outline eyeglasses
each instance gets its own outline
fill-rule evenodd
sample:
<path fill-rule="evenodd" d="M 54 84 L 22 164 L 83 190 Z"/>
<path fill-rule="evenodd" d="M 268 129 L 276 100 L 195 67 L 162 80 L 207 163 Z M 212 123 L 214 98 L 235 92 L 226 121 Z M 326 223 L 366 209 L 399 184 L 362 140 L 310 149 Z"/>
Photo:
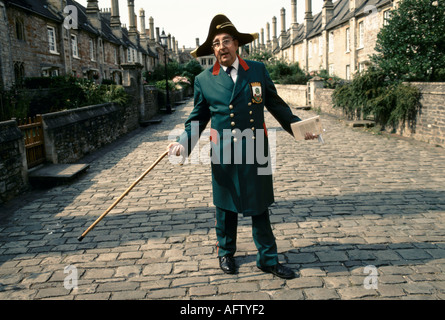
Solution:
<path fill-rule="evenodd" d="M 234 40 L 235 39 L 223 39 L 221 43 L 218 41 L 212 43 L 212 48 L 216 50 L 217 50 L 223 46 L 226 47 L 232 46 L 231 45 Z"/>

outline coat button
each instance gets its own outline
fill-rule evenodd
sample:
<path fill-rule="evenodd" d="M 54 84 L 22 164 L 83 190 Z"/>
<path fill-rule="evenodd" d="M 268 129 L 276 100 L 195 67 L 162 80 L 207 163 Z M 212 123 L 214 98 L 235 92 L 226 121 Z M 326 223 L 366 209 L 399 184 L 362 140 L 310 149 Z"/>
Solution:
<path fill-rule="evenodd" d="M 250 102 L 249 101 L 248 106 L 251 106 L 253 104 Z"/>
<path fill-rule="evenodd" d="M 250 119 L 250 122 L 253 123 L 254 121 L 254 119 Z"/>
<path fill-rule="evenodd" d="M 235 122 L 231 122 L 231 126 L 235 126 Z"/>
<path fill-rule="evenodd" d="M 234 113 L 231 113 L 230 116 L 232 118 L 235 116 Z"/>
<path fill-rule="evenodd" d="M 251 130 L 254 131 L 255 131 L 255 127 L 252 127 Z"/>
<path fill-rule="evenodd" d="M 236 134 L 236 130 L 234 130 L 236 129 L 232 130 L 232 134 L 235 135 Z"/>
<path fill-rule="evenodd" d="M 250 111 L 249 114 L 252 115 L 253 113 L 253 111 Z"/>
<path fill-rule="evenodd" d="M 229 109 L 233 110 L 232 109 L 234 108 L 233 105 L 229 105 Z"/>
<path fill-rule="evenodd" d="M 233 138 L 233 141 L 236 142 L 237 142 L 237 138 Z"/>

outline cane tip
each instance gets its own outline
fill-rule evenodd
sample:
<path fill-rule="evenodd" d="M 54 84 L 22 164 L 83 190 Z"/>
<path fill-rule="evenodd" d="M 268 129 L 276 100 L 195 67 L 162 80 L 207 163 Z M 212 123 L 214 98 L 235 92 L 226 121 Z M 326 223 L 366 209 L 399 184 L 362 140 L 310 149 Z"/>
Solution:
<path fill-rule="evenodd" d="M 78 241 L 82 241 L 84 237 L 83 236 L 79 236 L 81 237 L 78 237 Z"/>

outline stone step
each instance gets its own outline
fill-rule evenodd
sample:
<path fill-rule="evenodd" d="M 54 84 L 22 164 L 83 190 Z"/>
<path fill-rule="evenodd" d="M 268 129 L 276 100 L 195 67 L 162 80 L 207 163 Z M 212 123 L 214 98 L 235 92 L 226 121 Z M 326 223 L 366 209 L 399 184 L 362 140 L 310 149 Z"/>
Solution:
<path fill-rule="evenodd" d="M 38 187 L 49 187 L 62 184 L 68 183 L 74 180 L 83 173 L 89 168 L 89 164 L 45 164 L 34 169 L 29 171 L 28 175 L 29 181 L 33 186 Z"/>

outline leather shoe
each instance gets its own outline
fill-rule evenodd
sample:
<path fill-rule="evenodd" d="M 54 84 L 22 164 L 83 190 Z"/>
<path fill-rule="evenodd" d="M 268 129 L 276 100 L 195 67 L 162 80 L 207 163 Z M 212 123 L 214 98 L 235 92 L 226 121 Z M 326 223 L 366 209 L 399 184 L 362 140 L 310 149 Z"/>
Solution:
<path fill-rule="evenodd" d="M 219 264 L 222 271 L 227 274 L 235 274 L 236 272 L 236 267 L 234 257 L 231 255 L 226 255 L 224 256 L 220 256 L 219 259 Z"/>
<path fill-rule="evenodd" d="M 291 279 L 296 277 L 294 271 L 287 267 L 282 265 L 278 262 L 277 264 L 273 266 L 259 267 L 258 268 L 264 272 L 269 273 L 271 273 L 281 278 L 286 279 Z"/>

